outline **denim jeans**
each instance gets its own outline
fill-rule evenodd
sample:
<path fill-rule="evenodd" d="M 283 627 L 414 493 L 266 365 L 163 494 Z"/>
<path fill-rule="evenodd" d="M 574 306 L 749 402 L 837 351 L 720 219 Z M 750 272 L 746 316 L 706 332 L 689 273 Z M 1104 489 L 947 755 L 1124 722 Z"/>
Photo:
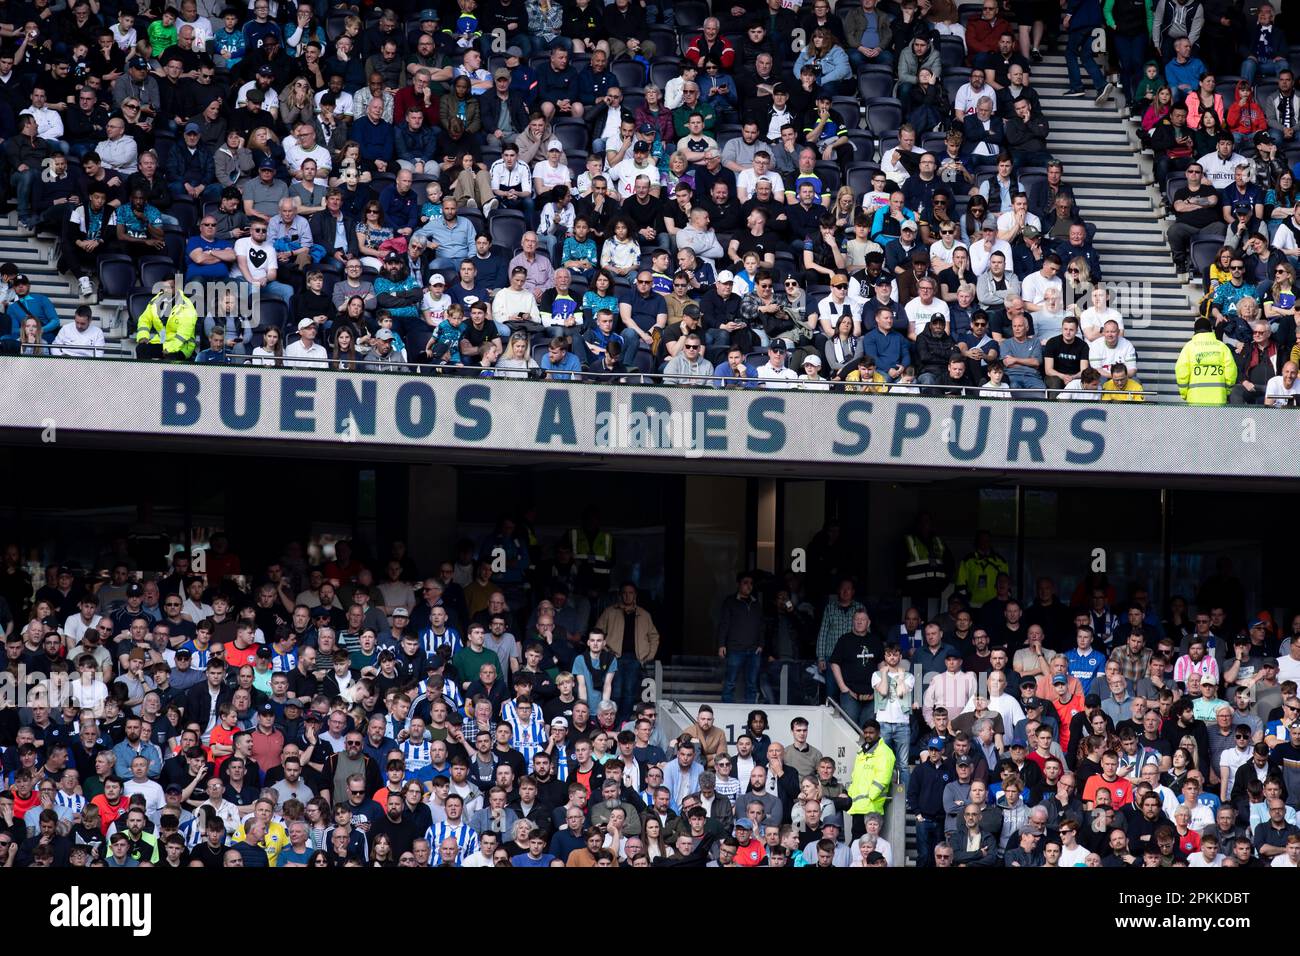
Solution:
<path fill-rule="evenodd" d="M 636 356 L 643 345 L 639 335 L 634 330 L 625 328 L 621 333 L 624 348 L 622 355 L 622 362 L 631 369 Z"/>
<path fill-rule="evenodd" d="M 859 728 L 874 715 L 874 700 L 858 700 L 842 693 L 838 697 L 838 704 L 850 720 Z"/>
<path fill-rule="evenodd" d="M 761 659 L 760 651 L 755 650 L 734 650 L 727 653 L 725 660 L 725 670 L 721 698 L 723 703 L 733 703 L 737 679 L 743 668 L 745 684 L 745 703 L 756 703 Z"/>
<path fill-rule="evenodd" d="M 16 189 L 17 211 L 19 219 L 26 220 L 31 216 L 30 199 L 33 185 L 40 173 L 40 169 L 27 169 L 29 170 L 11 173 L 10 182 Z"/>
<path fill-rule="evenodd" d="M 1290 67 L 1285 60 L 1281 61 L 1273 60 L 1261 62 L 1254 57 L 1242 61 L 1240 72 L 1242 78 L 1253 85 L 1257 76 L 1268 77 L 1275 77 L 1281 69 Z"/>
<path fill-rule="evenodd" d="M 630 719 L 634 707 L 639 699 L 642 676 L 642 668 L 638 659 L 633 655 L 628 654 L 619 657 L 616 673 L 614 698 L 619 707 L 619 720 Z"/>
<path fill-rule="evenodd" d="M 1114 32 L 1112 36 L 1116 54 L 1120 64 L 1120 73 L 1127 105 L 1132 109 L 1137 102 L 1136 91 L 1142 78 L 1149 40 L 1146 34 L 1130 35 Z"/>
<path fill-rule="evenodd" d="M 1065 56 L 1069 80 L 1069 89 L 1076 90 L 1081 88 L 1081 79 L 1079 69 L 1079 60 L 1082 59 L 1083 65 L 1093 83 L 1095 89 L 1099 92 L 1105 87 L 1105 78 L 1094 58 L 1091 48 L 1092 32 L 1090 28 L 1069 31 Z"/>
<path fill-rule="evenodd" d="M 898 723 L 886 722 L 881 722 L 881 739 L 895 754 L 895 766 L 901 782 L 906 787 L 908 775 L 908 769 L 911 735 L 909 722 Z"/>
<path fill-rule="evenodd" d="M 938 822 L 929 818 L 916 821 L 917 868 L 934 867 L 933 850 L 935 845 L 941 837 L 941 828 Z"/>

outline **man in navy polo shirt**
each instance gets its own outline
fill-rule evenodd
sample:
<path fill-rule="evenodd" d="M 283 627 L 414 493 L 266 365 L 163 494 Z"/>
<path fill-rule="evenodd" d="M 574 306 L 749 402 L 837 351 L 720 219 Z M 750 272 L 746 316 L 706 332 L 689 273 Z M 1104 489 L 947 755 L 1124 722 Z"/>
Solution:
<path fill-rule="evenodd" d="M 667 322 L 667 305 L 663 297 L 652 290 L 653 277 L 649 271 L 644 270 L 637 273 L 634 288 L 619 294 L 619 309 L 621 322 L 624 327 L 622 334 L 624 345 L 623 360 L 630 368 L 639 349 L 643 347 L 648 349 L 652 342 L 652 332 L 654 328 L 665 329 Z"/>

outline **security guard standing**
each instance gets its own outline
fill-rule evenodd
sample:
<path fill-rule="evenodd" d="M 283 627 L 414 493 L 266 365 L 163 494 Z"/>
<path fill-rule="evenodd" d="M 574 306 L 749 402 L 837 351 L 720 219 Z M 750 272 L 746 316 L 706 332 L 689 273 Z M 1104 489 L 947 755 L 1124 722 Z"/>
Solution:
<path fill-rule="evenodd" d="M 161 358 L 172 361 L 192 358 L 196 348 L 195 332 L 198 316 L 193 302 L 181 291 L 177 289 L 174 276 L 163 280 L 163 288 L 150 302 L 137 321 L 137 356 L 141 358 Z"/>
<path fill-rule="evenodd" d="M 996 595 L 996 581 L 999 574 L 1010 574 L 1009 565 L 1003 557 L 992 550 L 990 531 L 980 530 L 976 532 L 975 549 L 963 560 L 958 568 L 956 582 L 958 589 L 967 595 L 971 608 L 978 608 Z"/>
<path fill-rule="evenodd" d="M 850 837 L 855 839 L 865 833 L 865 818 L 868 813 L 884 814 L 893 782 L 896 763 L 896 754 L 880 740 L 880 725 L 875 719 L 869 719 L 863 724 L 861 749 L 855 756 L 847 792 L 853 803 L 847 812 L 850 819 Z"/>
<path fill-rule="evenodd" d="M 938 612 L 938 601 L 947 586 L 951 571 L 951 554 L 940 537 L 934 532 L 931 516 L 927 513 L 921 513 L 917 518 L 914 531 L 906 535 L 903 542 L 904 558 L 903 576 L 908 604 L 926 608 L 926 620 L 935 617 Z"/>
<path fill-rule="evenodd" d="M 600 529 L 599 514 L 595 509 L 588 509 L 583 514 L 581 528 L 570 529 L 568 537 L 574 560 L 578 565 L 579 587 L 593 598 L 593 606 L 597 597 L 607 594 L 611 589 L 613 562 L 613 536 Z"/>
<path fill-rule="evenodd" d="M 1176 380 L 1181 396 L 1188 405 L 1222 406 L 1227 403 L 1229 393 L 1237 378 L 1237 368 L 1233 351 L 1215 336 L 1211 320 L 1199 317 L 1194 325 L 1194 335 L 1182 349 L 1176 363 Z"/>

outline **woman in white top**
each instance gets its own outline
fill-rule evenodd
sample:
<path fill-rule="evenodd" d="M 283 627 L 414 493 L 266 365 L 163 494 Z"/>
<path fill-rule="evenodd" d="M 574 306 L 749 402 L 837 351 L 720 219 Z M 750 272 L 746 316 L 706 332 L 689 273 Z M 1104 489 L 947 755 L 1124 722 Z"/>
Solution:
<path fill-rule="evenodd" d="M 527 333 L 517 332 L 510 337 L 506 352 L 496 363 L 497 377 L 508 378 L 528 378 L 530 370 L 539 368 L 538 364 L 529 356 L 529 339 Z"/>
<path fill-rule="evenodd" d="M 883 827 L 883 818 L 879 813 L 867 813 L 864 820 L 865 832 L 864 836 L 855 841 L 851 847 L 851 855 L 854 861 L 850 866 L 862 866 L 866 855 L 862 848 L 862 843 L 874 841 L 874 847 L 869 847 L 866 852 L 879 852 L 885 859 L 888 866 L 892 867 L 894 863 L 891 844 L 881 835 Z"/>
<path fill-rule="evenodd" d="M 281 367 L 283 363 L 283 350 L 281 338 L 281 331 L 275 327 L 268 327 L 263 334 L 263 343 L 253 349 L 251 364 L 259 366 L 266 366 Z"/>
<path fill-rule="evenodd" d="M 1121 336 L 1123 332 L 1123 320 L 1120 312 L 1110 307 L 1108 290 L 1100 285 L 1095 285 L 1091 291 L 1090 300 L 1091 304 L 1078 313 L 1080 320 L 1080 331 L 1086 341 L 1091 342 L 1100 337 L 1104 323 L 1108 321 L 1115 321 L 1120 327 Z"/>

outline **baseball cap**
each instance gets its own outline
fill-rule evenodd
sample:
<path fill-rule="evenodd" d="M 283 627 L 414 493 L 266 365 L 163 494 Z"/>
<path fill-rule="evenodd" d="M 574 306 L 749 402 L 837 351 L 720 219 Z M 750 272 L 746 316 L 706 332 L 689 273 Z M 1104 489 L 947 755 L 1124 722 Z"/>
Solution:
<path fill-rule="evenodd" d="M 1200 684 L 1204 685 L 1208 684 L 1217 686 L 1218 682 L 1217 678 L 1209 674 L 1203 674 L 1200 680 Z"/>
<path fill-rule="evenodd" d="M 783 339 L 777 338 L 771 341 L 768 347 L 768 350 L 783 353 L 788 351 L 786 344 Z"/>
<path fill-rule="evenodd" d="M 330 617 L 331 614 L 330 610 L 322 606 L 318 606 L 312 609 L 311 614 L 311 618 L 326 617 Z M 312 320 L 306 319 L 299 322 L 299 327 L 300 331 L 304 327 L 302 322 Z"/>
<path fill-rule="evenodd" d="M 273 170 L 276 169 L 276 164 L 274 160 L 268 157 L 260 160 L 258 164 L 258 169 L 269 169 Z"/>
<path fill-rule="evenodd" d="M 392 612 L 391 617 L 396 618 L 409 618 L 409 611 L 404 607 L 396 607 Z M 383 333 L 387 333 L 386 337 L 391 339 L 393 336 L 390 330 L 384 329 L 379 332 L 379 337 L 385 337 Z"/>
<path fill-rule="evenodd" d="M 957 766 L 973 766 L 973 762 L 969 756 L 959 756 L 954 764 Z"/>
<path fill-rule="evenodd" d="M 960 660 L 963 659 L 963 655 L 956 649 L 950 648 L 945 655 L 945 659 L 956 659 Z"/>
<path fill-rule="evenodd" d="M 148 61 L 142 57 L 134 57 L 128 64 L 129 67 L 135 69 L 141 69 L 148 70 Z"/>
<path fill-rule="evenodd" d="M 13 282 L 14 285 L 21 284 L 30 284 L 30 278 L 25 274 L 21 274 L 16 275 Z"/>
<path fill-rule="evenodd" d="M 392 341 L 395 337 L 391 330 L 385 328 L 379 330 L 375 335 L 376 339 L 387 341 Z M 394 617 L 398 616 L 396 610 L 392 616 Z M 397 609 L 401 611 L 405 609 Z M 403 616 L 410 616 L 404 614 Z"/>
<path fill-rule="evenodd" d="M 512 75 L 510 70 L 503 68 L 499 68 L 493 72 L 493 79 L 510 79 Z"/>
<path fill-rule="evenodd" d="M 644 122 L 638 128 L 638 132 L 644 134 L 651 134 L 656 132 L 656 127 L 651 122 Z"/>
<path fill-rule="evenodd" d="M 1024 710 L 1035 709 L 1042 709 L 1045 705 L 1043 700 L 1037 696 L 1033 696 L 1023 701 Z"/>
<path fill-rule="evenodd" d="M 171 784 L 164 788 L 165 794 L 181 794 L 184 792 L 182 787 L 176 784 Z"/>
<path fill-rule="evenodd" d="M 805 357 L 803 364 L 808 365 L 810 364 L 820 368 L 822 364 L 821 359 L 815 354 L 810 354 Z"/>
<path fill-rule="evenodd" d="M 563 144 L 557 139 L 551 139 L 547 146 L 547 151 L 563 151 Z"/>
<path fill-rule="evenodd" d="M 927 749 L 936 750 L 942 750 L 945 745 L 944 739 L 938 736 L 933 736 L 927 740 L 926 745 Z"/>
<path fill-rule="evenodd" d="M 395 251 L 389 251 L 384 260 L 386 262 L 396 262 L 401 260 L 401 255 Z"/>
<path fill-rule="evenodd" d="M 1052 685 L 1068 685 L 1068 678 L 1063 675 L 1056 675 L 1052 680 Z"/>
<path fill-rule="evenodd" d="M 992 217 L 987 217 L 981 225 L 981 231 L 995 231 L 996 233 L 997 227 L 996 220 Z"/>
<path fill-rule="evenodd" d="M 184 133 L 198 133 L 201 131 L 199 125 L 193 122 L 185 124 Z"/>
<path fill-rule="evenodd" d="M 842 829 L 842 826 L 840 818 L 838 814 L 832 814 L 823 818 L 820 825 L 820 829 L 824 829 L 828 827 L 834 827 L 838 829 Z"/>
<path fill-rule="evenodd" d="M 174 656 L 178 658 L 182 656 L 188 657 L 192 657 L 192 650 L 183 647 L 178 649 L 174 652 Z"/>
<path fill-rule="evenodd" d="M 742 829 L 752 830 L 754 829 L 752 821 L 745 817 L 736 819 L 735 828 Z"/>
<path fill-rule="evenodd" d="M 1274 141 L 1272 135 L 1267 131 L 1258 131 L 1254 137 L 1254 142 L 1257 146 L 1262 143 L 1272 144 Z"/>
<path fill-rule="evenodd" d="M 524 55 L 522 49 L 516 45 L 507 48 L 505 52 L 506 57 L 522 58 Z"/>
<path fill-rule="evenodd" d="M 1028 687 L 1036 687 L 1036 680 L 1032 677 L 1024 677 L 1020 682 L 1020 686 L 1022 689 Z"/>
<path fill-rule="evenodd" d="M 910 219 L 905 219 L 900 226 L 900 232 L 904 230 L 917 231 L 917 225 L 915 221 Z"/>
<path fill-rule="evenodd" d="M 268 702 L 260 706 L 258 713 L 264 715 L 272 715 L 276 712 L 274 706 Z"/>
<path fill-rule="evenodd" d="M 142 586 L 138 583 L 132 583 L 126 586 L 126 596 L 142 596 L 143 592 Z"/>
<path fill-rule="evenodd" d="M 270 647 L 263 645 L 257 649 L 255 656 L 259 658 L 270 660 L 274 658 L 274 653 Z"/>
<path fill-rule="evenodd" d="M 265 64 L 257 69 L 257 74 L 261 76 L 274 76 L 274 70 L 268 65 Z"/>
<path fill-rule="evenodd" d="M 697 304 L 692 302 L 687 304 L 683 309 L 683 315 L 688 315 L 694 318 L 698 319 L 702 318 L 702 312 L 700 308 Z"/>
<path fill-rule="evenodd" d="M 428 21 L 439 22 L 439 17 L 437 11 L 430 8 L 426 8 L 420 12 L 418 16 L 419 20 L 423 22 Z"/>
<path fill-rule="evenodd" d="M 637 140 L 633 145 L 633 152 L 649 152 L 651 148 L 651 145 L 643 140 Z"/>
<path fill-rule="evenodd" d="M 1233 214 L 1238 215 L 1242 215 L 1249 214 L 1253 208 L 1249 202 L 1237 202 L 1233 204 L 1232 209 Z"/>
<path fill-rule="evenodd" d="M 1279 668 L 1279 663 L 1276 657 L 1263 658 L 1260 663 L 1261 668 L 1268 667 L 1275 669 Z"/>
<path fill-rule="evenodd" d="M 550 725 L 553 728 L 557 728 L 568 729 L 569 723 L 565 717 L 561 716 L 557 716 L 551 720 Z"/>
<path fill-rule="evenodd" d="M 735 278 L 733 273 L 727 270 L 723 270 L 716 275 L 716 282 L 721 283 L 733 283 Z"/>
<path fill-rule="evenodd" d="M 316 326 L 314 320 L 310 318 L 303 318 L 298 323 L 297 327 L 300 332 L 308 328 Z M 320 612 L 327 614 L 324 608 L 317 608 Z M 313 616 L 315 616 L 315 612 L 313 612 Z"/>
<path fill-rule="evenodd" d="M 1027 748 L 1027 741 L 1023 738 L 1017 737 L 1010 742 L 1009 746 L 1012 748 Z"/>
<path fill-rule="evenodd" d="M 1039 229 L 1031 224 L 1026 224 L 1022 230 L 1022 234 L 1027 238 L 1036 238 L 1041 234 Z"/>
<path fill-rule="evenodd" d="M 892 284 L 890 277 L 884 274 L 880 274 L 874 281 L 874 286 L 888 286 Z"/>

